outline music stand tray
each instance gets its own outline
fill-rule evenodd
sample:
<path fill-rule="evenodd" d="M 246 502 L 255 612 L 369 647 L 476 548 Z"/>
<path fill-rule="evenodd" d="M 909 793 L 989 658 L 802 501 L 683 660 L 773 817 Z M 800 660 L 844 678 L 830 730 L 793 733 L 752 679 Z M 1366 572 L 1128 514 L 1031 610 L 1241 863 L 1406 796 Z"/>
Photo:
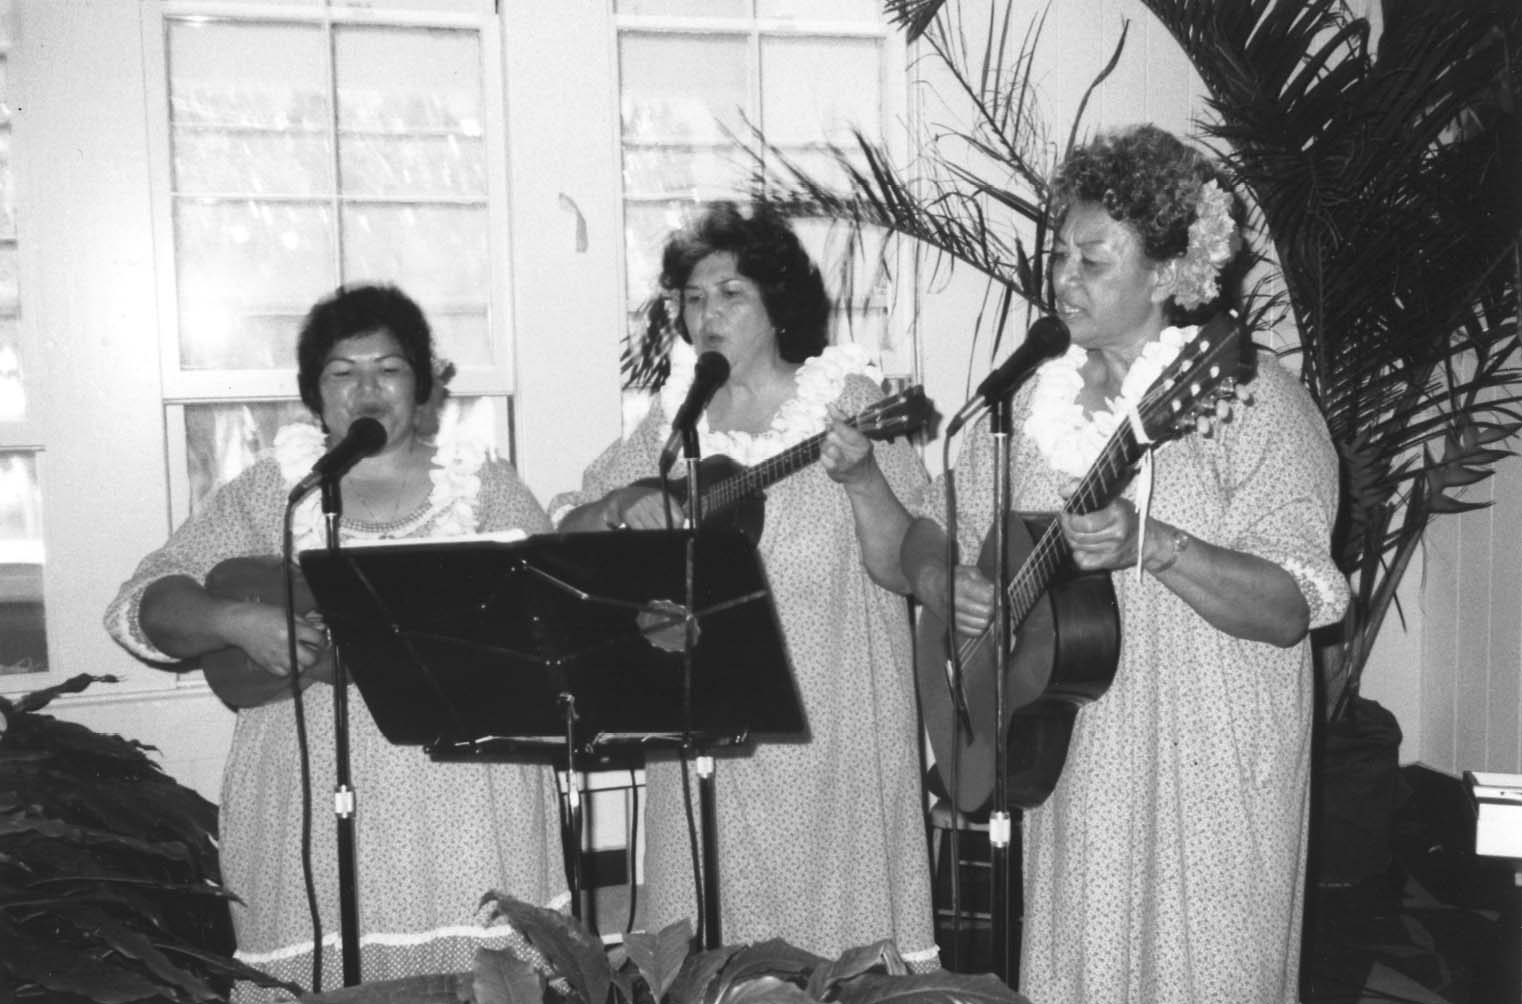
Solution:
<path fill-rule="evenodd" d="M 754 735 L 788 739 L 805 733 L 805 722 L 764 569 L 752 544 L 737 531 L 681 530 L 543 535 L 512 542 L 420 542 L 301 551 L 300 566 L 349 671 L 382 734 L 394 744 L 423 746 L 435 758 L 529 751 L 566 754 L 566 699 L 573 701 L 578 752 L 622 741 L 676 740 L 701 747 L 741 742 Z M 690 692 L 686 688 L 683 623 L 694 624 Z M 684 619 L 690 565 L 694 617 Z"/>

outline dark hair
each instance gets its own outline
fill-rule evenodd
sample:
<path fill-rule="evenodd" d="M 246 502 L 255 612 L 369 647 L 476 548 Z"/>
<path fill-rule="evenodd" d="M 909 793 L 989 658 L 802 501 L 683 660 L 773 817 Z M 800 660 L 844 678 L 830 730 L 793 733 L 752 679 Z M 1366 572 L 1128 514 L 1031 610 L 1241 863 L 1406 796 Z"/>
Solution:
<path fill-rule="evenodd" d="M 404 357 L 414 372 L 416 403 L 428 401 L 433 385 L 433 350 L 431 329 L 421 309 L 410 297 L 394 286 L 366 284 L 340 287 L 311 308 L 302 325 L 297 343 L 298 386 L 302 402 L 315 414 L 321 415 L 320 377 L 325 362 L 334 345 L 346 339 L 380 330 L 388 331 L 399 343 Z"/>
<path fill-rule="evenodd" d="M 747 215 L 733 202 L 722 201 L 709 204 L 694 221 L 671 236 L 664 250 L 659 284 L 666 293 L 679 295 L 698 263 L 712 254 L 726 252 L 734 254 L 739 274 L 757 283 L 767 315 L 776 328 L 779 353 L 787 362 L 800 363 L 821 353 L 827 344 L 831 304 L 819 271 L 785 218 L 770 208 L 760 206 Z M 658 300 L 649 314 L 652 326 L 667 323 L 667 307 Z M 681 336 L 691 341 L 678 308 L 670 319 Z"/>
<path fill-rule="evenodd" d="M 1063 164 L 1054 183 L 1052 199 L 1053 217 L 1060 222 L 1076 202 L 1101 204 L 1111 218 L 1132 228 L 1140 237 L 1145 255 L 1159 263 L 1184 255 L 1188 248 L 1190 225 L 1195 221 L 1201 187 L 1212 179 L 1231 197 L 1231 216 L 1241 234 L 1245 215 L 1243 204 L 1233 191 L 1225 174 L 1213 160 L 1161 128 L 1146 124 L 1109 132 L 1074 150 Z M 1171 324 L 1196 323 L 1239 301 L 1242 281 L 1252 261 L 1243 241 L 1241 249 L 1219 270 L 1220 294 L 1215 300 L 1187 310 L 1170 299 L 1167 310 Z"/>

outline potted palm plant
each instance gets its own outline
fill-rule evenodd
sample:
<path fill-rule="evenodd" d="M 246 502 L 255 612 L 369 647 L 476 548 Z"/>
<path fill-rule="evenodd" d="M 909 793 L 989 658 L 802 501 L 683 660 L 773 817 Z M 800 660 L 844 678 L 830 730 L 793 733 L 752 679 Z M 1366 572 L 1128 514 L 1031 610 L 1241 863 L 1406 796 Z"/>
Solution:
<path fill-rule="evenodd" d="M 1515 100 L 1522 91 L 1522 6 L 1484 3 L 1386 3 L 1377 46 L 1367 20 L 1350 16 L 1341 0 L 1211 3 L 1194 0 L 1143 0 L 1180 44 L 1209 90 L 1211 113 L 1200 124 L 1261 216 L 1294 325 L 1301 378 L 1321 408 L 1341 460 L 1344 492 L 1333 550 L 1353 589 L 1343 622 L 1323 631 L 1317 651 L 1327 720 L 1321 741 L 1315 864 L 1322 883 L 1352 882 L 1385 869 L 1398 782 L 1398 727 L 1389 712 L 1358 694 L 1372 647 L 1396 601 L 1396 592 L 1433 519 L 1487 505 L 1463 498 L 1463 488 L 1490 477 L 1519 430 L 1518 307 L 1522 197 L 1516 167 L 1522 163 L 1522 126 Z"/>

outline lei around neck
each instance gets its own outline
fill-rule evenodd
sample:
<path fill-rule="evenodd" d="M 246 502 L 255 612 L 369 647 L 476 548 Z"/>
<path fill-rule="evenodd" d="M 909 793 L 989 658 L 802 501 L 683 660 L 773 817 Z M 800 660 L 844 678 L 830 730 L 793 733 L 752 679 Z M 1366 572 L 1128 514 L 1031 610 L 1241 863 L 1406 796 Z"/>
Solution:
<path fill-rule="evenodd" d="M 746 466 L 751 466 L 826 429 L 829 419 L 827 406 L 839 398 L 848 377 L 853 374 L 861 374 L 877 382 L 880 376 L 863 346 L 854 343 L 827 346 L 822 353 L 805 361 L 795 374 L 796 393 L 778 409 L 768 429 L 761 433 L 712 430 L 706 412 L 696 422 L 704 454 L 723 454 Z M 673 347 L 671 373 L 659 392 L 662 415 L 668 423 L 680 407 L 692 382 L 696 356 L 684 341 Z"/>
<path fill-rule="evenodd" d="M 477 504 L 481 482 L 479 472 L 486 458 L 486 450 L 478 444 L 470 442 L 451 429 L 445 429 L 435 439 L 430 474 L 433 489 L 422 511 L 403 518 L 395 527 L 408 532 L 432 519 L 436 536 L 454 536 L 474 533 L 477 529 Z M 294 423 L 280 428 L 274 439 L 273 452 L 288 490 L 308 473 L 327 448 L 327 438 L 320 428 L 310 423 Z M 292 515 L 293 537 L 297 549 L 326 546 L 326 530 L 321 511 L 320 493 L 313 492 L 301 501 Z M 351 535 L 355 533 L 351 525 L 342 528 Z"/>
<path fill-rule="evenodd" d="M 1086 414 L 1077 398 L 1084 385 L 1081 369 L 1089 354 L 1082 346 L 1072 345 L 1064 355 L 1045 363 L 1037 372 L 1030 413 L 1023 427 L 1054 471 L 1081 478 L 1088 472 L 1115 431 L 1139 403 L 1159 376 L 1197 332 L 1197 326 L 1164 328 L 1158 338 L 1148 343 L 1126 373 L 1119 396 L 1106 400 L 1107 410 Z"/>

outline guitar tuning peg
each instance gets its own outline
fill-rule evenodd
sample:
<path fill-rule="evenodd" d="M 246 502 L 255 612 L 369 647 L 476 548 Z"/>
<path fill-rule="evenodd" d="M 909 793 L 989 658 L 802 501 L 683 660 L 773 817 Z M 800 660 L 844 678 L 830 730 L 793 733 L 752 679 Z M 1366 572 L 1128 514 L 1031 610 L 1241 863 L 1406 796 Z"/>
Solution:
<path fill-rule="evenodd" d="M 1229 399 L 1222 399 L 1216 401 L 1215 414 L 1215 418 L 1219 421 L 1226 422 L 1231 420 L 1233 412 Z"/>
<path fill-rule="evenodd" d="M 1196 416 L 1195 423 L 1196 430 L 1203 438 L 1211 438 L 1214 432 L 1215 424 L 1211 416 L 1207 414 L 1202 413 Z"/>

